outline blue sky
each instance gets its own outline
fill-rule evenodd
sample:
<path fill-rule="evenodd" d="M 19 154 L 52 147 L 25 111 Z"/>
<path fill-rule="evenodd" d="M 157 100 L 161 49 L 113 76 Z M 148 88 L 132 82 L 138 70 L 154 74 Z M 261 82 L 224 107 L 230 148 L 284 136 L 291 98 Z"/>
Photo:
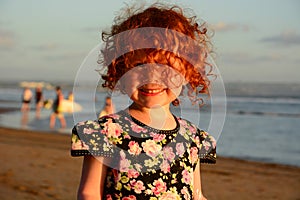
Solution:
<path fill-rule="evenodd" d="M 132 1 L 112 1 L 95 0 L 86 1 L 72 0 L 53 0 L 49 1 L 29 0 L 0 0 L 0 64 L 1 70 L 0 77 L 2 81 L 20 80 L 73 81 L 80 66 L 87 54 L 97 45 L 101 42 L 100 37 L 101 29 L 108 29 L 117 11 L 124 6 L 124 2 Z M 300 1 L 296 0 L 238 0 L 215 1 L 211 0 L 193 0 L 181 1 L 170 0 L 167 2 L 173 2 L 188 8 L 192 8 L 196 14 L 214 28 L 216 34 L 212 38 L 216 55 L 216 62 L 224 81 L 229 82 L 237 81 L 246 82 L 300 82 Z"/>

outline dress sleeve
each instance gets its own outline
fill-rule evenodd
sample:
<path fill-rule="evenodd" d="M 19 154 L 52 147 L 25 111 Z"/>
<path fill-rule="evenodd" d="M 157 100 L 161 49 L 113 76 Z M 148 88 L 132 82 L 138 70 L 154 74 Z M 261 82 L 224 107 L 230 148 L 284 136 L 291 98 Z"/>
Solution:
<path fill-rule="evenodd" d="M 206 163 L 215 164 L 216 162 L 216 141 L 214 137 L 210 135 L 206 132 L 202 130 L 198 130 L 197 132 L 197 136 L 199 141 L 199 146 L 200 152 L 199 151 L 200 162 L 202 163 Z"/>
<path fill-rule="evenodd" d="M 113 155 L 113 146 L 109 141 L 105 134 L 103 133 L 102 128 L 99 121 L 86 121 L 84 122 L 80 122 L 74 126 L 72 130 L 71 151 L 71 156 L 77 157 L 78 156 L 83 156 L 90 155 L 97 156 L 112 157 Z M 104 120 L 106 119 L 101 119 Z"/>

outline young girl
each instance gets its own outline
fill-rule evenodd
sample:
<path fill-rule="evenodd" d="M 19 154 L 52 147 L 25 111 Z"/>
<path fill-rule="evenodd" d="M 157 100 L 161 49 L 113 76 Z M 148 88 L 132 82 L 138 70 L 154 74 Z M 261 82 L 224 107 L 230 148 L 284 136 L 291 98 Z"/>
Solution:
<path fill-rule="evenodd" d="M 97 120 L 81 122 L 75 125 L 72 132 L 72 156 L 84 156 L 81 180 L 78 192 L 78 199 L 120 199 L 125 200 L 132 199 L 189 199 L 200 200 L 205 199 L 201 191 L 200 163 L 216 163 L 216 140 L 204 131 L 200 130 L 189 121 L 173 115 L 170 110 L 170 103 L 178 104 L 177 96 L 186 94 L 182 91 L 183 87 L 193 104 L 198 101 L 200 92 L 208 94 L 209 80 L 207 76 L 207 56 L 210 51 L 205 25 L 197 25 L 195 17 L 187 18 L 179 7 L 156 4 L 144 9 L 126 9 L 125 14 L 117 17 L 110 33 L 104 33 L 103 38 L 106 44 L 102 51 L 101 63 L 107 67 L 107 72 L 101 76 L 105 81 L 103 86 L 126 93 L 133 102 L 129 107 L 116 113 L 102 117 Z"/>

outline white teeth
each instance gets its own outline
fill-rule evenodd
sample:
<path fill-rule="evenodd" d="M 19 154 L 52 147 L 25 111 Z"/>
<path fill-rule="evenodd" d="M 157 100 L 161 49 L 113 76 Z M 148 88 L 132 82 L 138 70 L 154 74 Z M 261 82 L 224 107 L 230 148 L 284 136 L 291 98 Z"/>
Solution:
<path fill-rule="evenodd" d="M 147 93 L 152 94 L 158 93 L 163 91 L 163 89 L 142 89 L 143 91 Z"/>

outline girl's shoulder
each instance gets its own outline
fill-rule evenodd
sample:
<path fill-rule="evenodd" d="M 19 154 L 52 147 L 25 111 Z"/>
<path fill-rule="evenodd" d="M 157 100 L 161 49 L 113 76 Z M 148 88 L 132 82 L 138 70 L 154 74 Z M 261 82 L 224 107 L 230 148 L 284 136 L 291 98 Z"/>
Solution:
<path fill-rule="evenodd" d="M 88 120 L 79 122 L 73 127 L 72 132 L 72 141 L 71 156 L 79 156 L 92 155 L 97 156 L 112 157 L 114 152 L 115 144 L 120 141 L 120 137 L 126 134 L 122 128 L 123 121 L 126 117 L 121 114 L 123 113 L 118 113 L 114 114 L 111 114 L 103 116 L 98 119 L 94 120 Z"/>
<path fill-rule="evenodd" d="M 108 123 L 112 122 L 112 118 L 107 117 L 103 117 L 96 120 L 88 120 L 79 122 L 74 126 L 72 130 L 71 145 L 71 156 L 83 156 L 90 155 L 97 156 L 112 157 L 113 153 L 113 145 L 111 144 L 106 136 L 108 134 L 104 130 L 104 126 Z"/>
<path fill-rule="evenodd" d="M 189 132 L 194 133 L 192 134 L 203 131 L 199 129 L 195 124 L 190 121 L 186 119 L 184 119 L 180 117 L 176 117 L 177 120 L 182 130 L 183 128 L 189 130 Z"/>
<path fill-rule="evenodd" d="M 200 128 L 190 121 L 186 119 L 184 119 L 180 117 L 176 117 L 179 123 L 179 125 L 189 129 L 194 133 L 196 133 L 196 132 L 204 136 L 206 136 L 210 135 L 209 133 L 204 130 Z"/>
<path fill-rule="evenodd" d="M 180 124 L 180 125 L 189 126 L 195 126 L 193 123 L 186 119 L 182 118 L 178 116 L 175 116 L 178 121 Z"/>
<path fill-rule="evenodd" d="M 98 132 L 102 130 L 105 127 L 112 123 L 118 123 L 118 121 L 120 117 L 120 115 L 116 114 L 110 114 L 101 117 L 97 119 L 91 120 L 81 121 L 75 124 L 72 132 L 76 132 L 75 131 L 79 134 L 85 133 L 83 134 L 85 134 L 89 132 Z"/>
<path fill-rule="evenodd" d="M 201 162 L 206 163 L 215 163 L 216 161 L 216 144 L 217 144 L 216 140 L 211 134 L 204 130 L 199 128 L 194 124 L 188 120 L 178 117 L 177 118 L 177 119 L 181 127 L 180 130 L 180 134 L 184 135 L 183 134 L 191 136 L 196 145 L 200 148 L 200 152 Z"/>

